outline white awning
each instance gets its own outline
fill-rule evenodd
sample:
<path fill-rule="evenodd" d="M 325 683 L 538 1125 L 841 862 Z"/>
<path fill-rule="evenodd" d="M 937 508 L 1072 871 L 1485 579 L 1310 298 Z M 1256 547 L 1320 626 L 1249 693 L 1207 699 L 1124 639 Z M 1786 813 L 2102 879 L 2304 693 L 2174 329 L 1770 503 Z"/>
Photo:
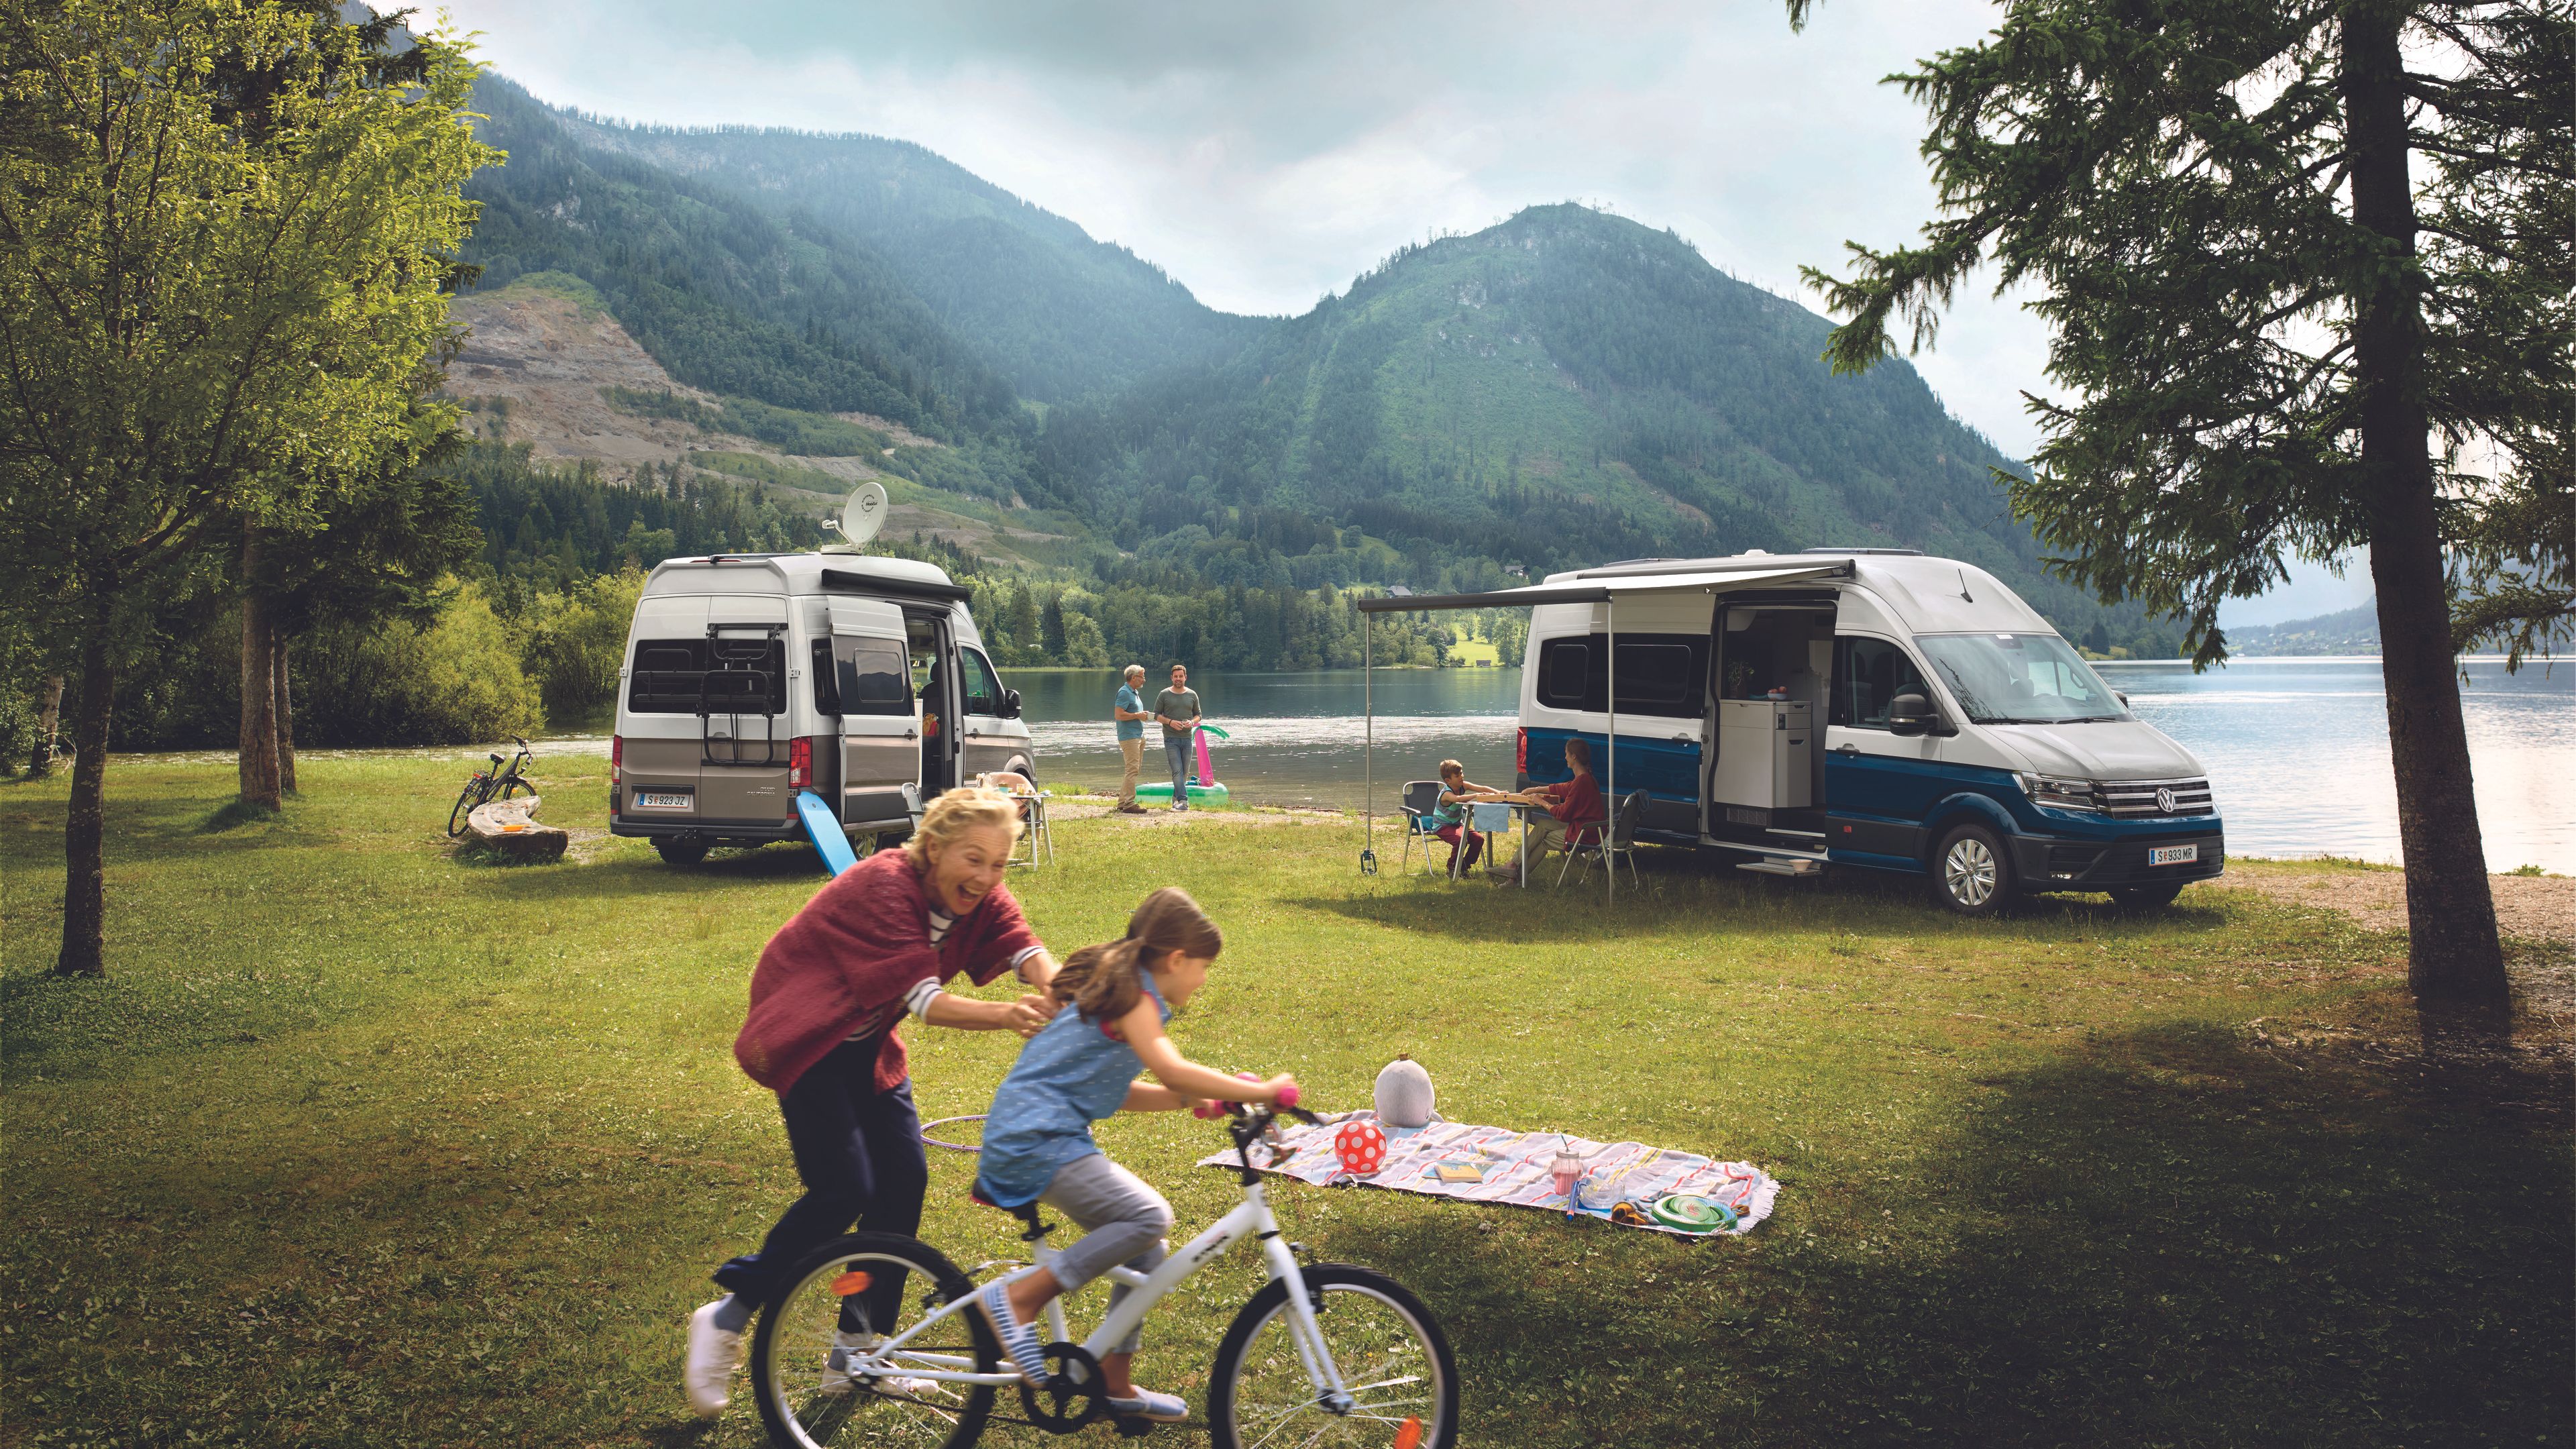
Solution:
<path fill-rule="evenodd" d="M 1648 594 L 1691 592 L 1714 593 L 1822 579 L 1850 577 L 1853 570 L 1848 558 L 1829 561 L 1672 572 L 1599 573 L 1561 581 L 1477 594 L 1363 598 L 1356 605 L 1363 612 L 1402 612 L 1527 606 L 1540 604 L 1597 602 Z"/>

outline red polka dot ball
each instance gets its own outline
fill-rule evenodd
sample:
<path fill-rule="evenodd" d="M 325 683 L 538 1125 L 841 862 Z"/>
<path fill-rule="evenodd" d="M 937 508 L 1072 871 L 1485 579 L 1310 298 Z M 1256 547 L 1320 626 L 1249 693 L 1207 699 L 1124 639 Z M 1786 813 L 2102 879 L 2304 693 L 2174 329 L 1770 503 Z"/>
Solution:
<path fill-rule="evenodd" d="M 1336 1153 L 1344 1170 L 1361 1176 L 1372 1175 L 1381 1169 L 1386 1159 L 1387 1140 L 1384 1132 L 1374 1121 L 1345 1122 L 1336 1132 L 1334 1142 Z"/>

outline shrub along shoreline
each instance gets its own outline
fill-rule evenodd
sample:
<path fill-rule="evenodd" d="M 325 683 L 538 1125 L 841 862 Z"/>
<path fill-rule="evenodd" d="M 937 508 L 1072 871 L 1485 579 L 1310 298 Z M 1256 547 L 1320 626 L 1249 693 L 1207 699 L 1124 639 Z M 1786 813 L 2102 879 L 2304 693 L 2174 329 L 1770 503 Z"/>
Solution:
<path fill-rule="evenodd" d="M 1322 1256 L 1387 1266 L 1427 1297 L 1459 1348 L 1471 1443 L 2221 1443 L 2564 1442 L 2572 1431 L 2567 1072 L 2547 1062 L 2428 1059 L 2414 1032 L 2401 938 L 2243 891 L 2194 887 L 2172 914 L 2128 917 L 2082 898 L 1985 924 L 1937 917 L 1902 889 L 1783 890 L 1671 851 L 1645 854 L 1652 889 L 1606 915 L 1593 897 L 1356 875 L 1357 829 L 1326 821 L 1166 836 L 1067 819 L 1061 865 L 1011 881 L 1059 951 L 1108 936 L 1151 885 L 1189 887 L 1228 929 L 1229 950 L 1177 1034 L 1202 1061 L 1300 1074 L 1325 1107 L 1364 1104 L 1374 1070 L 1402 1050 L 1429 1066 L 1450 1116 L 1751 1157 L 1784 1180 L 1778 1215 L 1745 1240 L 1693 1244 L 1392 1193 L 1282 1190 L 1288 1230 Z M 520 869 L 460 865 L 438 836 L 460 765 L 374 754 L 309 760 L 302 795 L 274 818 L 231 815 L 228 766 L 122 759 L 109 817 L 108 977 L 47 978 L 60 878 L 61 781 L 0 784 L 0 1076 L 9 1124 L 0 1194 L 4 1442 L 585 1444 L 691 1434 L 677 1384 L 680 1318 L 796 1189 L 772 1103 L 729 1060 L 759 945 L 820 883 L 809 852 L 774 847 L 679 872 L 597 831 L 604 759 L 541 760 L 548 814 L 579 832 L 570 864 Z M 1104 1124 L 1103 1145 L 1172 1196 L 1185 1233 L 1223 1209 L 1231 1181 L 1188 1165 L 1215 1143 L 1205 1124 L 1162 1116 Z M 1253 1274 L 1244 1260 L 1203 1276 L 1157 1320 L 1141 1372 L 1200 1405 L 1206 1362 Z M 980 1111 L 1012 1054 L 1006 1039 L 918 1031 L 913 1064 L 926 1117 Z M 966 1160 L 938 1154 L 925 1233 L 962 1263 L 1008 1255 L 1008 1223 L 965 1202 Z M 748 1402 L 691 1443 L 757 1445 Z"/>

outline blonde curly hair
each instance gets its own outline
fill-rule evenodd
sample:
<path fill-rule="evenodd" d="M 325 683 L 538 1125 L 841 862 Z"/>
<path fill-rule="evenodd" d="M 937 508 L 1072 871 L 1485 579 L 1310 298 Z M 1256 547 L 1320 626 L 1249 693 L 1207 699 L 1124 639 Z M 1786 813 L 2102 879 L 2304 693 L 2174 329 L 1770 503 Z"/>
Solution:
<path fill-rule="evenodd" d="M 1016 804 L 998 790 L 977 787 L 945 791 L 930 804 L 913 833 L 902 847 L 918 870 L 929 866 L 927 849 L 933 842 L 944 848 L 970 830 L 988 827 L 1005 829 L 1015 843 L 1023 827 Z"/>

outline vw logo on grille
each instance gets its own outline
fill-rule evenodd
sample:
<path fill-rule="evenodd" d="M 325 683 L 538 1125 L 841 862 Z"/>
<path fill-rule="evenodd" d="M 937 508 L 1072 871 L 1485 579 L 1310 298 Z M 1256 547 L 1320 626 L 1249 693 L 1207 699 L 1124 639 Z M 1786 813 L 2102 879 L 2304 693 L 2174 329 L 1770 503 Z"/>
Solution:
<path fill-rule="evenodd" d="M 2155 800 L 2160 813 L 2170 814 L 2174 811 L 2176 802 L 2174 793 L 2170 787 L 2158 787 L 2155 792 Z"/>

